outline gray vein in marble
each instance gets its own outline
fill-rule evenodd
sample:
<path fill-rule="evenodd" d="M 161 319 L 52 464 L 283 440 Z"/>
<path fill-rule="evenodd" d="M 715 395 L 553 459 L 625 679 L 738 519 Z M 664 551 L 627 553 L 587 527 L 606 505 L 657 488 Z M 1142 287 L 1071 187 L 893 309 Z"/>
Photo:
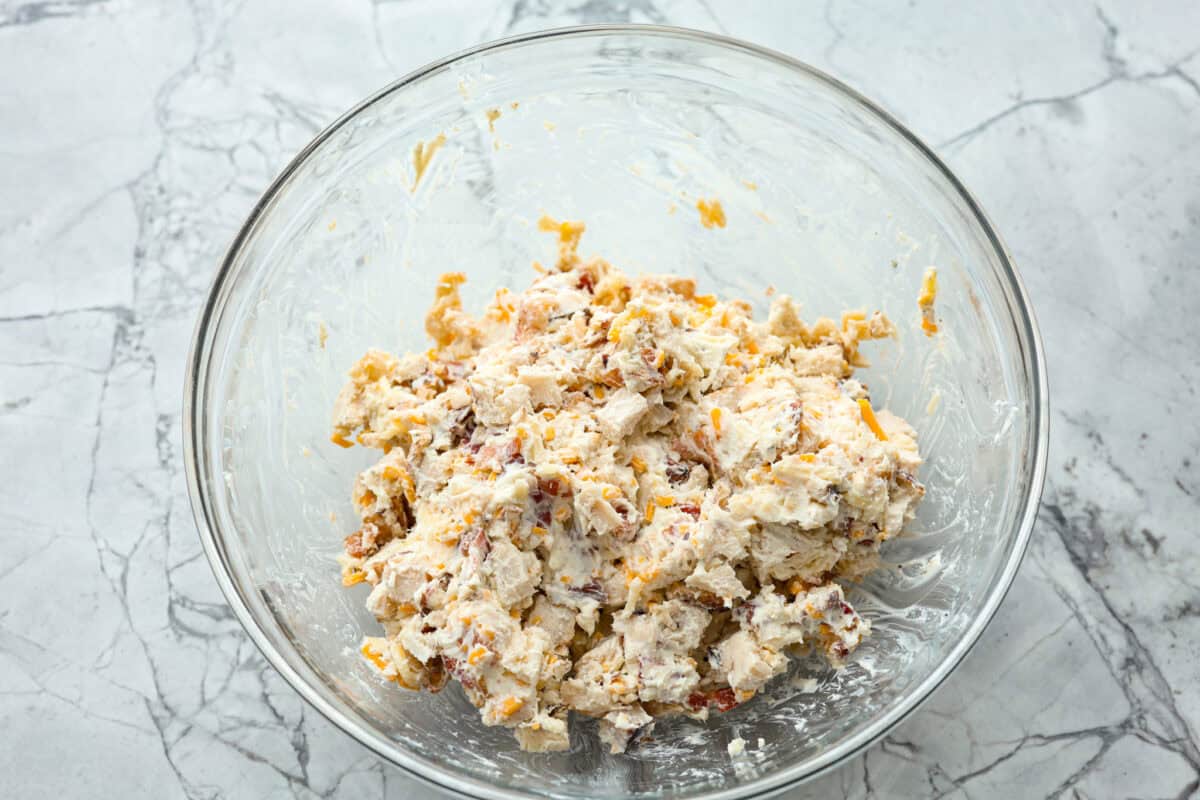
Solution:
<path fill-rule="evenodd" d="M 1105 31 L 1102 53 L 1102 58 L 1108 69 L 1108 73 L 1104 78 L 1070 93 L 1034 98 L 1020 98 L 1013 104 L 938 144 L 938 149 L 949 149 L 966 143 L 997 122 L 1031 107 L 1040 106 L 1053 106 L 1068 114 L 1072 113 L 1072 103 L 1095 92 L 1121 81 L 1137 83 L 1171 78 L 1181 80 L 1200 97 L 1200 84 L 1181 70 L 1182 66 L 1200 53 L 1200 49 L 1195 49 L 1158 71 L 1130 73 L 1126 62 L 1116 54 L 1116 42 L 1121 32 L 1109 19 L 1098 5 L 1094 11 Z"/>
<path fill-rule="evenodd" d="M 717 32 L 728 35 L 728 30 L 721 22 L 718 16 L 710 4 L 708 0 L 697 0 L 700 7 L 712 22 L 713 27 Z"/>
<path fill-rule="evenodd" d="M 74 16 L 93 6 L 103 6 L 110 0 L 49 0 L 45 2 L 18 3 L 11 9 L 0 13 L 0 28 L 16 26 L 28 26 L 47 20 Z"/>
<path fill-rule="evenodd" d="M 845 34 L 833 18 L 834 10 L 835 0 L 826 0 L 823 10 L 823 20 L 826 26 L 832 34 L 832 38 L 825 47 L 823 54 L 825 62 L 830 65 L 834 64 L 834 54 L 836 49 L 845 40 Z"/>

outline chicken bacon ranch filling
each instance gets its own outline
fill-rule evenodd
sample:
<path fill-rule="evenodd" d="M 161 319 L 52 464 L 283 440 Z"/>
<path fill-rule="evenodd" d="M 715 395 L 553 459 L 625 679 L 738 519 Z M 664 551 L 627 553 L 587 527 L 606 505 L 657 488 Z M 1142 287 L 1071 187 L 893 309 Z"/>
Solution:
<path fill-rule="evenodd" d="M 371 584 L 367 605 L 382 624 L 382 635 L 364 638 L 362 653 L 383 675 L 407 689 L 438 691 L 453 677 L 489 724 L 510 727 L 525 751 L 566 750 L 569 710 L 599 718 L 601 737 L 616 753 L 663 714 L 704 718 L 747 701 L 788 664 L 787 654 L 816 649 L 839 668 L 869 632 L 869 624 L 847 601 L 838 579 L 857 580 L 877 566 L 880 544 L 902 530 L 925 491 L 915 477 L 920 462 L 914 430 L 902 418 L 872 407 L 867 389 L 851 376 L 864 363 L 859 344 L 895 333 L 883 314 L 849 313 L 807 325 L 790 298 L 778 295 L 765 322 L 753 321 L 749 303 L 697 294 L 693 279 L 662 275 L 630 277 L 603 261 L 576 255 L 583 224 L 542 219 L 541 227 L 559 234 L 559 260 L 520 295 L 500 290 L 480 318 L 463 311 L 458 292 L 463 274 L 443 274 L 425 325 L 435 347 L 400 358 L 372 349 L 353 368 L 335 406 L 333 441 L 381 449 L 384 455 L 354 481 L 353 498 L 363 523 L 344 543 L 342 582 Z"/>

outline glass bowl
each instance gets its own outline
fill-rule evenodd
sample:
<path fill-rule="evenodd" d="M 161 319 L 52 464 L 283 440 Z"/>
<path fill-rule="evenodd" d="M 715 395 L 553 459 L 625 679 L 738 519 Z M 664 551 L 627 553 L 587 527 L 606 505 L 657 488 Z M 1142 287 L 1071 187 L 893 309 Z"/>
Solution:
<path fill-rule="evenodd" d="M 221 588 L 255 644 L 302 696 L 344 731 L 397 766 L 432 783 L 476 797 L 751 797 L 795 784 L 854 755 L 910 713 L 955 667 L 992 617 L 1018 567 L 1034 520 L 1046 465 L 1046 369 L 1028 300 L 1006 252 L 976 203 L 930 151 L 886 113 L 832 78 L 791 59 L 737 41 L 681 29 L 602 26 L 539 33 L 490 44 L 428 66 L 364 101 L 310 143 L 265 193 L 230 248 L 198 323 L 187 381 L 184 418 L 189 486 L 201 537 Z M 851 590 L 874 633 L 840 673 L 801 661 L 753 701 L 703 723 L 678 718 L 658 724 L 651 739 L 619 757 L 603 752 L 588 721 L 575 720 L 570 753 L 522 754 L 507 729 L 485 727 L 456 687 L 435 695 L 409 693 L 383 681 L 356 651 L 361 636 L 379 629 L 363 605 L 367 587 L 342 588 L 334 557 L 357 520 L 349 498 L 353 476 L 373 460 L 372 452 L 330 445 L 329 414 L 347 369 L 370 346 L 397 352 L 427 348 L 421 322 L 441 271 L 466 271 L 465 304 L 479 309 L 499 286 L 521 288 L 532 278 L 531 261 L 552 259 L 555 243 L 535 226 L 541 213 L 587 222 L 582 249 L 628 270 L 697 275 L 703 290 L 750 299 L 762 315 L 768 286 L 799 298 L 809 319 L 860 307 L 887 311 L 902 334 L 868 347 L 873 366 L 860 372 L 875 401 L 910 420 L 920 434 L 927 494 L 909 534 L 888 544 L 885 568 Z M 939 268 L 938 336 L 921 335 L 917 297 L 927 265 Z M 700 198 L 720 200 L 727 226 L 705 228 L 696 207 Z M 421 171 L 413 159 L 419 142 L 425 154 L 445 137 Z M 749 743 L 739 757 L 726 751 L 735 736 Z"/>

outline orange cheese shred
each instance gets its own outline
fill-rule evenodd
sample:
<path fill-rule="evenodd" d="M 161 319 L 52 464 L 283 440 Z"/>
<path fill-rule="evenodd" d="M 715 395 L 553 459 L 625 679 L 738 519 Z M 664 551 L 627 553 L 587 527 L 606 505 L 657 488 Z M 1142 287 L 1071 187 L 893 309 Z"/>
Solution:
<path fill-rule="evenodd" d="M 376 653 L 371 649 L 369 644 L 364 643 L 360 650 L 361 654 L 368 660 L 378 669 L 382 671 L 386 669 L 387 665 L 386 661 L 382 658 L 380 654 Z"/>
<path fill-rule="evenodd" d="M 716 199 L 711 200 L 701 199 L 697 203 L 697 208 L 699 212 L 701 224 L 706 228 L 711 229 L 715 227 L 724 228 L 726 225 L 726 216 L 720 201 Z"/>
<path fill-rule="evenodd" d="M 939 330 L 934 313 L 934 304 L 937 293 L 937 268 L 930 266 L 925 271 L 920 294 L 917 301 L 921 312 L 921 328 L 927 336 L 934 336 Z"/>
<path fill-rule="evenodd" d="M 859 398 L 858 403 L 863 420 L 880 441 L 887 441 L 888 437 L 878 422 L 869 401 L 865 398 Z"/>
<path fill-rule="evenodd" d="M 500 710 L 503 716 L 510 717 L 523 707 L 524 701 L 520 698 L 510 696 L 503 701 Z"/>

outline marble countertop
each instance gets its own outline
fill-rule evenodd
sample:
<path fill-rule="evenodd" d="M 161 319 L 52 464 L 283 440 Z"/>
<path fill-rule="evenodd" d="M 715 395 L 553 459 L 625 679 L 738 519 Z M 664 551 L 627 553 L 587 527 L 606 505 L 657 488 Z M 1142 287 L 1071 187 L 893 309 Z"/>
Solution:
<path fill-rule="evenodd" d="M 1200 4 L 1185 2 L 1078 2 L 885 3 L 716 0 L 379 0 L 373 3 L 84 0 L 0 0 L 0 187 L 0 774 L 19 797 L 426 797 L 432 794 L 358 746 L 305 706 L 261 658 L 221 600 L 196 536 L 181 465 L 180 401 L 184 359 L 196 312 L 222 251 L 268 181 L 314 133 L 359 99 L 412 67 L 472 44 L 519 31 L 596 21 L 656 22 L 720 31 L 784 51 L 826 69 L 882 103 L 939 151 L 986 207 L 1016 256 L 1039 316 L 1050 363 L 1053 415 L 1049 481 L 1032 547 L 1000 613 L 970 657 L 920 711 L 867 754 L 786 797 L 1188 797 L 1200 793 L 1200 465 L 1200 361 L 1193 340 L 1200 328 Z"/>

